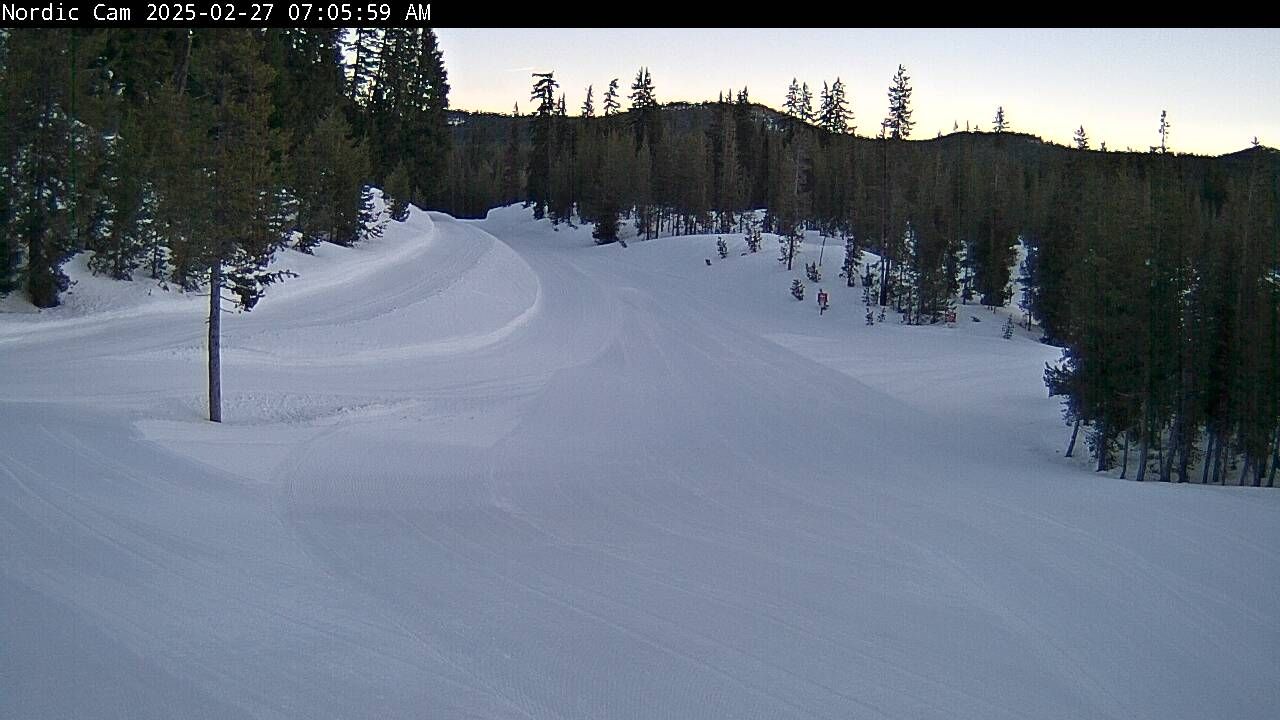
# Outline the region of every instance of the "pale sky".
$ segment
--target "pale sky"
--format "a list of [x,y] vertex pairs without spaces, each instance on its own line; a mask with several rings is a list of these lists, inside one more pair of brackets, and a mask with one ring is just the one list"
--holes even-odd
[[969,121],[989,131],[997,106],[1002,104],[1012,128],[1066,144],[1081,123],[1095,148],[1103,140],[1111,150],[1145,150],[1156,143],[1161,109],[1169,111],[1172,150],[1215,155],[1244,149],[1256,135],[1265,146],[1280,147],[1280,29],[1153,30],[1112,29],[1098,30],[650,29],[437,29],[451,85],[450,105],[459,109],[510,112],[515,102],[527,113],[532,71],[554,71],[573,115],[580,108],[588,84],[594,85],[597,104],[609,79],[618,78],[624,97],[639,66],[649,67],[660,102],[713,100],[722,89],[748,87],[752,100],[780,109],[792,77],[808,82],[817,102],[818,89],[838,76],[845,82],[860,136],[874,134],[887,109],[887,88],[899,63],[905,64],[913,88],[914,138],[932,137]]

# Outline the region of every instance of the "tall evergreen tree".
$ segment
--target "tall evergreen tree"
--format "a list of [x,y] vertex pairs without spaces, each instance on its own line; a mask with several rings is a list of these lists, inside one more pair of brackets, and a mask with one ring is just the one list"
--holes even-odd
[[[143,122],[134,111],[126,111],[117,135],[111,136],[104,165],[105,184],[102,195],[107,216],[103,235],[93,248],[95,252],[89,263],[91,271],[122,280],[132,279],[134,271],[160,254],[163,239],[159,234],[153,216],[157,201],[156,190],[151,178],[153,170],[152,139],[146,133]],[[158,268],[153,265],[152,275],[158,275]]]
[[404,164],[408,179],[406,187],[409,200],[422,204],[432,202],[441,191],[438,182],[443,173],[451,139],[447,118],[449,87],[441,53],[434,31],[421,28],[388,28],[383,32],[378,71],[369,105],[371,128],[370,146],[375,179],[381,180],[398,165]]
[[798,117],[806,123],[810,123],[814,122],[816,116],[813,108],[813,96],[806,82],[802,85],[799,97],[798,110]]
[[[5,223],[12,240],[5,249],[12,259],[19,246],[25,255],[19,278],[33,304],[43,308],[56,306],[70,282],[61,267],[70,256],[89,244],[91,197],[86,194],[88,177],[92,177],[95,147],[89,130],[77,118],[77,112],[87,100],[86,84],[92,76],[89,68],[94,40],[78,30],[47,30],[16,31],[7,37],[4,100],[8,137],[4,138],[7,203]],[[5,264],[14,267],[10,258]]]
[[1160,124],[1158,129],[1158,133],[1160,138],[1160,143],[1158,147],[1158,152],[1163,154],[1168,152],[1168,139],[1171,127],[1167,117],[1167,111],[1162,109],[1160,117]]
[[837,76],[829,91],[825,82],[822,93],[822,102],[818,124],[830,133],[843,135],[849,132],[848,122],[851,117],[845,96],[844,84]]
[[209,324],[209,420],[221,422],[220,332],[223,290],[229,290],[236,308],[250,311],[260,299],[266,287],[283,276],[265,270],[282,241],[278,203],[276,158],[280,149],[278,136],[269,127],[273,70],[260,60],[260,37],[248,29],[204,31],[201,52],[193,67],[209,110],[207,158],[211,200],[210,214],[200,236],[203,259],[207,262],[210,297]]
[[371,232],[372,197],[364,181],[368,173],[366,153],[361,143],[355,139],[343,113],[331,109],[319,122],[307,139],[290,158],[293,176],[299,179],[296,227],[301,235],[300,248],[306,249],[323,240],[342,245],[351,245],[364,238]]
[[448,94],[450,89],[441,51],[434,30],[423,27],[417,34],[415,73],[410,87],[411,93],[408,127],[412,137],[411,168],[414,175],[414,197],[417,202],[426,204],[435,202],[442,190],[438,179],[443,176],[451,140],[447,114],[449,106]]
[[373,91],[373,86],[379,74],[379,63],[381,46],[381,31],[376,28],[356,28],[349,31],[345,39],[345,51],[352,58],[346,88],[346,94],[353,107],[364,109],[368,107]]
[[1076,149],[1083,150],[1089,150],[1089,140],[1082,124],[1075,132],[1073,137],[1073,141]]
[[518,103],[514,108],[506,143],[504,147],[501,163],[500,203],[504,205],[519,201],[523,196],[525,167],[521,161],[522,149],[520,119]]
[[903,65],[899,65],[897,72],[889,89],[889,112],[886,125],[890,139],[908,139],[914,124],[911,119],[912,111],[910,105],[911,94],[912,90],[909,84],[909,78]]
[[784,110],[787,115],[798,119],[801,117],[800,94],[800,89],[797,81],[794,77],[788,89],[784,105]]
[[652,146],[656,144],[659,131],[659,108],[651,77],[647,68],[641,68],[638,72],[636,78],[631,87],[631,123],[637,146],[647,141]]
[[602,102],[603,116],[608,117],[617,114],[620,110],[620,104],[618,100],[618,79],[614,78],[610,82],[608,86]]
[[552,72],[532,74],[535,80],[530,99],[537,103],[531,128],[531,146],[528,162],[527,184],[529,200],[533,207],[535,218],[542,218],[551,199],[552,154],[554,150],[554,118],[556,114],[555,95],[558,85]]

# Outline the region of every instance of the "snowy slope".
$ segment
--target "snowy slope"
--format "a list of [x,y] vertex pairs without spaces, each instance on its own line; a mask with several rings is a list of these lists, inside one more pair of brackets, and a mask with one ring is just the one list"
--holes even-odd
[[509,207],[478,223],[418,212],[368,245],[281,259],[302,275],[271,292],[257,310],[224,321],[226,424],[203,423],[202,300],[82,278],[66,309],[0,315],[0,676],[0,717],[507,718],[1272,718],[1280,702],[1280,495],[1262,490],[1130,483],[1093,475],[1060,455],[1067,434],[1039,379],[1054,351],[1026,337],[999,338],[1003,315],[963,307],[957,328],[865,327],[858,289],[841,288],[838,247],[823,258],[832,311],[792,300],[787,288],[818,249],[810,245],[788,275],[770,245],[749,257],[739,236],[722,262],[712,236],[593,247],[586,229],[556,231]]

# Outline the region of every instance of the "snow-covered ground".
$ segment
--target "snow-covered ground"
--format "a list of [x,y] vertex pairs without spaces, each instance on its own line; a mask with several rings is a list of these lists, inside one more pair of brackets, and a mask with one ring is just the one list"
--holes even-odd
[[0,317],[0,711],[3,718],[1276,718],[1280,701],[1280,492],[1250,489],[1132,483],[1093,474],[1061,454],[1068,434],[1040,379],[1056,352],[1023,334],[1001,339],[1002,314],[962,307],[957,328],[864,324],[860,291],[837,278],[842,248],[827,247],[823,267],[833,309],[819,317],[813,287],[802,304],[787,289],[818,249],[810,245],[788,275],[770,242],[755,256],[732,234],[728,259],[717,258],[714,235],[594,247],[586,230],[552,229],[509,207],[478,223],[418,212],[371,243],[281,259],[302,276],[272,290],[256,311],[224,320],[226,424],[203,422],[203,299],[77,275],[66,307],[34,314],[8,299]]

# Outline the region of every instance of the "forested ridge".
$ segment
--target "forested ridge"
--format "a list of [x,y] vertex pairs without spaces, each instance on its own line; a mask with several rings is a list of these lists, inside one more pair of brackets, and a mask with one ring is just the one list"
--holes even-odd
[[[183,288],[226,287],[246,310],[279,275],[264,270],[276,249],[326,242],[349,244],[377,231],[373,187],[382,188],[399,218],[409,202],[468,218],[520,201],[553,222],[590,222],[598,243],[614,242],[626,222],[643,238],[677,234],[747,232],[757,209],[787,250],[805,229],[818,230],[846,247],[846,283],[869,285],[874,301],[914,325],[940,322],[956,303],[1020,304],[1047,342],[1064,347],[1061,361],[1045,369],[1048,391],[1062,397],[1073,452],[1079,428],[1101,471],[1121,463],[1134,478],[1274,486],[1280,453],[1280,153],[1261,145],[1217,159],[1177,153],[1163,112],[1148,152],[1094,150],[1083,125],[1069,148],[1018,132],[1005,107],[995,108],[990,132],[960,131],[923,140],[912,137],[910,77],[902,66],[889,83],[885,118],[853,118],[839,78],[815,91],[793,82],[781,112],[753,101],[745,87],[704,103],[663,103],[649,70],[577,91],[586,100],[572,109],[552,73],[538,73],[511,115],[450,111],[443,58],[430,30],[7,31],[0,34],[0,99],[5,109],[0,145],[0,292],[23,291],[39,307],[55,306],[68,281],[60,266],[76,252],[92,251],[91,269],[121,279],[147,277]],[[863,249],[880,259],[864,266]]]

